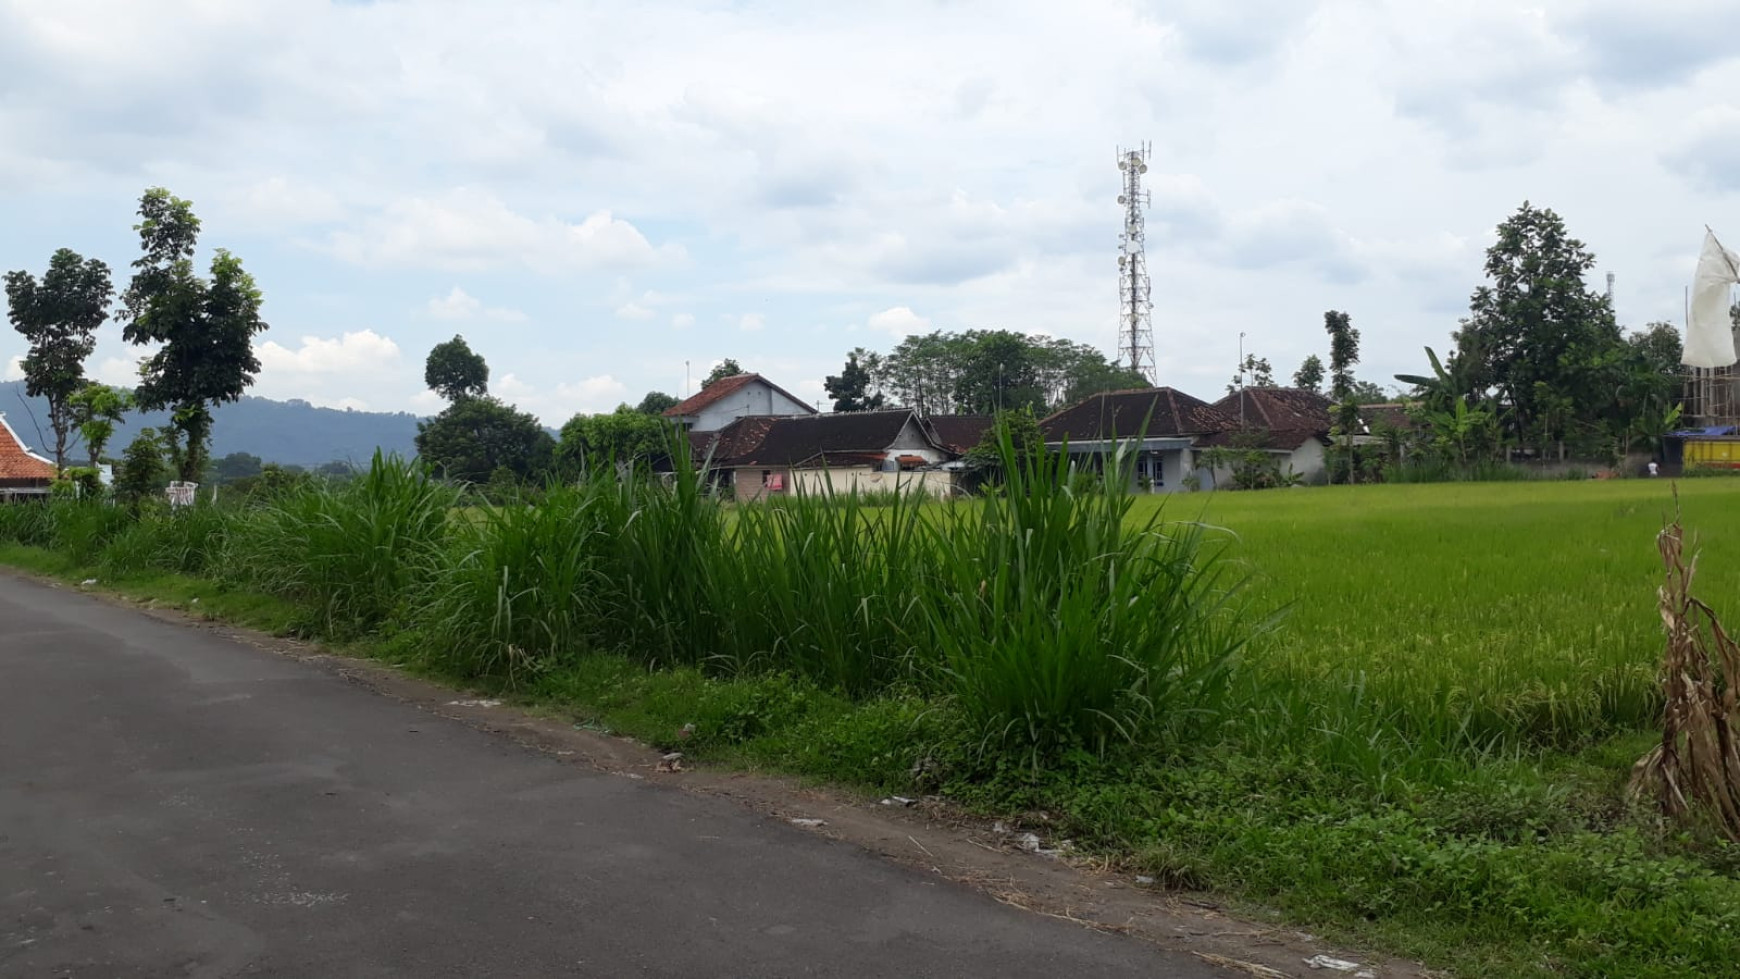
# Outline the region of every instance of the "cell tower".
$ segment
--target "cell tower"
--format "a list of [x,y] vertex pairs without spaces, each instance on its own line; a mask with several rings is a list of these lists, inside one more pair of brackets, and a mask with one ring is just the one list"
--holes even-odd
[[1145,142],[1138,149],[1118,150],[1118,168],[1123,174],[1123,188],[1118,200],[1125,209],[1124,229],[1120,237],[1119,269],[1120,313],[1118,358],[1153,384],[1157,382],[1151,319],[1150,281],[1145,258],[1145,224],[1143,212],[1149,204],[1149,193],[1142,189],[1142,176],[1148,169],[1146,161],[1152,148]]

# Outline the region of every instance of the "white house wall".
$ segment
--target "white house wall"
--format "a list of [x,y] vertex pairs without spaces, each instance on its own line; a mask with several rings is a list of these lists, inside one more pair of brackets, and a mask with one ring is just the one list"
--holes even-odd
[[1312,482],[1326,471],[1326,451],[1324,445],[1314,438],[1307,440],[1288,457],[1287,464],[1297,474],[1307,482]]
[[691,431],[715,431],[742,417],[761,416],[809,415],[816,413],[813,407],[788,397],[764,383],[752,382],[699,410],[691,427]]

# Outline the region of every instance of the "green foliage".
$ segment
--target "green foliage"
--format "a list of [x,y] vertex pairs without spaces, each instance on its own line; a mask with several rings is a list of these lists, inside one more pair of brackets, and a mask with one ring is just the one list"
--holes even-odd
[[68,399],[71,420],[85,441],[91,469],[98,467],[104,452],[115,431],[115,427],[135,404],[131,392],[95,382],[84,385]]
[[236,452],[212,461],[208,478],[221,485],[230,484],[241,479],[258,476],[262,472],[263,462],[259,456],[243,452]]
[[671,395],[658,391],[649,391],[635,409],[640,413],[653,416],[660,416],[665,411],[680,403],[678,399]]
[[872,392],[873,379],[870,372],[860,360],[864,353],[861,348],[851,352],[840,375],[826,377],[824,387],[833,401],[833,411],[840,412],[875,410],[884,407],[886,398],[878,391]]
[[434,418],[420,424],[415,442],[420,458],[448,479],[479,484],[486,483],[497,468],[506,468],[521,480],[540,479],[552,463],[557,443],[535,417],[489,397],[466,397],[456,401]]
[[1281,472],[1279,457],[1263,448],[1265,437],[1262,431],[1252,430],[1234,433],[1227,444],[1213,447],[1201,454],[1200,465],[1213,474],[1224,470],[1230,477],[1228,485],[1222,488],[1238,490],[1264,489],[1298,485],[1296,474]]
[[1026,409],[1011,409],[997,413],[993,424],[988,428],[978,444],[969,449],[964,458],[969,464],[998,473],[1004,460],[1004,443],[1008,442],[1014,450],[1014,458],[1020,460],[1030,459],[1045,452],[1045,438],[1034,415]]
[[28,394],[47,400],[49,425],[55,436],[54,453],[56,469],[66,469],[67,438],[75,422],[70,401],[84,384],[84,362],[95,349],[95,332],[108,317],[107,307],[113,293],[108,266],[96,259],[86,260],[72,250],[63,248],[55,252],[40,283],[29,272],[13,271],[4,276],[11,323],[30,346],[21,364]]
[[114,492],[118,500],[135,505],[155,496],[166,486],[169,479],[169,468],[165,460],[165,445],[155,429],[145,428],[138,433],[125,451],[121,462],[114,475]]
[[1267,359],[1257,357],[1253,354],[1248,354],[1240,367],[1239,373],[1233,377],[1227,386],[1227,393],[1232,394],[1246,387],[1274,387],[1275,383],[1272,367]]
[[456,335],[453,339],[439,344],[432,348],[426,360],[425,373],[425,385],[455,406],[462,401],[485,397],[488,389],[489,369],[482,356],[472,351],[462,336]]
[[431,477],[421,465],[377,455],[368,473],[342,483],[308,479],[267,501],[233,529],[230,552],[231,572],[260,590],[301,602],[312,609],[321,628],[332,635],[353,636],[379,627],[419,597],[431,579],[450,532],[448,513],[456,501],[456,491]]
[[1359,331],[1352,327],[1349,314],[1332,310],[1325,313],[1325,329],[1330,338],[1330,361],[1331,397],[1334,403],[1332,410],[1336,434],[1341,440],[1341,480],[1354,483],[1357,474],[1352,438],[1359,424],[1357,379],[1353,376],[1353,368],[1359,361]]
[[1307,356],[1293,376],[1293,385],[1298,388],[1315,392],[1319,392],[1325,377],[1325,368],[1320,358],[1315,353]]
[[565,473],[580,473],[594,467],[618,464],[643,464],[668,455],[678,435],[673,425],[662,417],[643,413],[624,404],[611,414],[576,415],[562,426],[556,450],[557,465]]
[[127,318],[122,337],[133,344],[158,345],[142,362],[137,400],[142,409],[171,409],[170,439],[184,446],[177,464],[181,480],[197,482],[206,465],[213,405],[239,400],[261,368],[252,348],[252,337],[268,327],[260,317],[262,294],[237,257],[220,248],[212,259],[208,279],[195,274],[193,261],[200,224],[188,201],[176,198],[163,188],[152,188],[140,200],[138,231],[144,256],[134,262],[135,274],[121,301]]
[[1147,379],[1133,371],[1110,364],[1096,348],[1069,340],[1036,338],[1010,331],[971,330],[960,333],[935,332],[907,337],[886,356],[861,350],[853,352],[870,376],[871,387],[894,403],[912,407],[924,414],[985,413],[1027,407],[1037,413],[1105,391],[1149,387]]
[[713,367],[700,386],[704,390],[716,382],[728,377],[738,376],[747,373],[734,358],[726,358]]

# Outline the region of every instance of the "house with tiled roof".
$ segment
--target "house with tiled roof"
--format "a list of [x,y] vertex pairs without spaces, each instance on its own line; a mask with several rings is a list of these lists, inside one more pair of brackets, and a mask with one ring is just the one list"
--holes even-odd
[[934,468],[954,456],[914,411],[902,409],[776,417],[761,415],[740,417],[714,432],[690,432],[697,463],[718,483],[729,485],[739,501],[793,492],[839,492],[923,489],[941,495],[951,491],[954,476]]
[[47,494],[57,473],[52,461],[29,450],[2,413],[0,413],[0,501],[8,501],[20,498],[39,497]]
[[1221,435],[1237,428],[1237,420],[1215,406],[1170,387],[1104,392],[1062,409],[1040,421],[1039,426],[1049,448],[1080,457],[1084,464],[1103,468],[1116,451],[1132,454],[1132,480],[1139,486],[1159,493],[1185,489],[1193,473],[1207,486],[1211,478],[1200,466],[1200,453],[1214,446]]
[[722,378],[706,386],[696,394],[664,411],[662,415],[693,433],[718,431],[739,418],[814,415],[818,413],[816,408],[758,374],[750,373]]
[[1214,439],[1215,443],[1260,449],[1274,458],[1278,471],[1294,474],[1306,480],[1314,480],[1326,470],[1326,450],[1330,443],[1330,433],[1334,425],[1331,400],[1320,393],[1306,389],[1278,387],[1247,387],[1216,402],[1215,407],[1237,422],[1237,428]]

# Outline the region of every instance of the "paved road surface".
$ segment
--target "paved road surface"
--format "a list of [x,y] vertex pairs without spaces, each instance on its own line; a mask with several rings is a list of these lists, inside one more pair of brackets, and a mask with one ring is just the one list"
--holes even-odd
[[1201,979],[1222,974],[1193,959],[1023,912],[724,802],[580,769],[353,686],[319,668],[75,594],[0,575],[0,976],[408,976],[625,976],[1173,977]]

